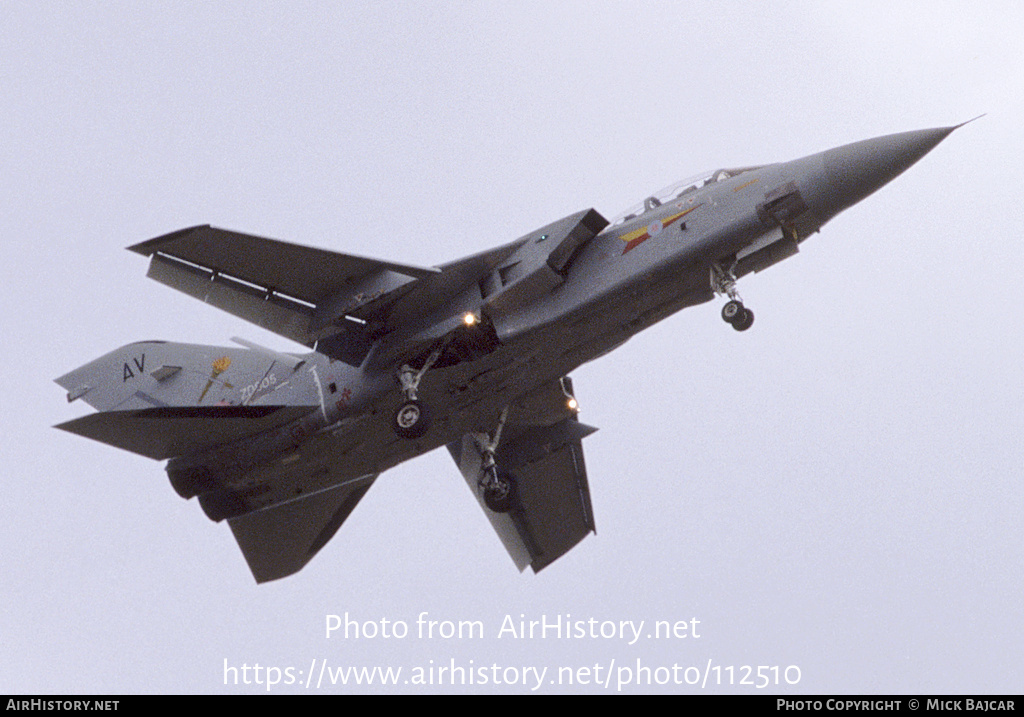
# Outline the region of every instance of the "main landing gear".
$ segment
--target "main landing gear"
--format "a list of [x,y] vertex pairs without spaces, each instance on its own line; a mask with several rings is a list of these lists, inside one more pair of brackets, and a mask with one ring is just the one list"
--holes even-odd
[[398,369],[397,376],[405,398],[393,417],[392,428],[401,438],[414,439],[423,436],[429,428],[430,418],[427,405],[418,399],[417,392],[421,380],[428,370],[434,367],[442,368],[477,359],[498,349],[500,345],[493,325],[488,318],[468,311],[462,318],[462,322],[443,337],[418,370],[408,363]]
[[736,288],[736,280],[731,270],[724,270],[717,264],[713,264],[711,268],[711,285],[713,290],[719,294],[727,295],[730,299],[724,306],[721,313],[723,320],[732,325],[736,331],[745,331],[751,327],[754,321],[754,313],[745,307]]
[[396,412],[393,418],[392,425],[393,429],[398,436],[408,439],[418,438],[424,435],[429,428],[431,418],[426,404],[418,400],[417,392],[420,381],[425,373],[437,360],[441,356],[442,349],[438,349],[432,352],[422,367],[417,370],[406,364],[398,371],[398,376],[405,399]]
[[501,413],[493,436],[483,432],[475,434],[474,438],[482,457],[478,488],[481,492],[483,500],[488,509],[497,513],[507,513],[515,506],[516,500],[515,481],[511,473],[498,467],[495,460],[495,454],[507,416],[507,406]]

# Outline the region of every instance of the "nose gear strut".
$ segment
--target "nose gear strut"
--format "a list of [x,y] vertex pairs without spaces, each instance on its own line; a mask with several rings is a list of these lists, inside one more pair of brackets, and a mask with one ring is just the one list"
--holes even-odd
[[735,330],[744,331],[750,328],[754,321],[754,313],[745,307],[736,287],[736,278],[731,267],[725,270],[717,263],[711,265],[710,276],[711,287],[716,294],[728,296],[730,300],[724,305],[721,313],[723,320],[732,325]]

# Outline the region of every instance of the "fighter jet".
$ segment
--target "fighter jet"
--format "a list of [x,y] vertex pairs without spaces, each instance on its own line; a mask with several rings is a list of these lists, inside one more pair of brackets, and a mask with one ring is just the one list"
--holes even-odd
[[658,191],[610,221],[593,208],[577,212],[499,247],[432,268],[342,254],[204,225],[183,229],[128,247],[149,259],[149,277],[310,348],[306,353],[283,353],[238,338],[233,348],[154,341],[127,344],[57,379],[71,402],[80,398],[99,411],[56,427],[161,461],[177,494],[197,500],[209,519],[228,523],[258,583],[297,573],[330,540],[383,471],[444,445],[519,570],[542,570],[596,529],[581,442],[597,429],[581,423],[570,372],[626,342],[631,336],[684,308],[724,298],[720,317],[737,332],[750,330],[755,316],[738,295],[737,280],[795,255],[801,243],[839,213],[881,188],[942,142],[958,125],[876,137],[782,163],[715,170]]

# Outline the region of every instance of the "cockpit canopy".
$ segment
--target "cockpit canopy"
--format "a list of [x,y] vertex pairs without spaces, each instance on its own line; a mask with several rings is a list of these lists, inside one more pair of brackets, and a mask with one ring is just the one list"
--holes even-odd
[[678,181],[656,192],[642,201],[632,206],[613,218],[609,227],[613,227],[633,220],[665,203],[675,200],[709,185],[724,181],[740,174],[761,168],[760,166],[720,169],[709,172],[705,172],[685,180]]

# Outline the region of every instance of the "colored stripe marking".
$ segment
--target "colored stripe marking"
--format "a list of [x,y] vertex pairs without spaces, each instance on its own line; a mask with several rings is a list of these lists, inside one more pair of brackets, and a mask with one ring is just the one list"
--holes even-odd
[[648,225],[621,235],[618,238],[627,243],[623,251],[623,255],[648,239],[661,233],[664,229],[702,205],[698,204],[683,211],[655,221]]

